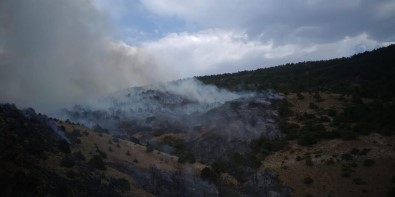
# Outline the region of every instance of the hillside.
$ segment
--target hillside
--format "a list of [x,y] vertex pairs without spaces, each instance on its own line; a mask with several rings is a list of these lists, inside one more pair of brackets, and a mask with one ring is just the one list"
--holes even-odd
[[234,73],[196,77],[201,81],[207,84],[213,84],[219,87],[231,89],[244,89],[261,90],[270,88],[280,92],[309,92],[324,91],[345,94],[359,94],[363,97],[386,98],[393,98],[395,95],[395,67],[393,66],[395,62],[395,44],[390,46],[355,55],[351,57],[328,60],[294,63],[272,67],[259,69],[252,71],[245,71]]
[[119,91],[107,97],[60,110],[56,119],[37,113],[32,109],[19,109],[11,104],[0,104],[0,176],[1,196],[252,196],[392,196],[395,192],[395,94],[395,70],[392,65],[395,60],[395,45],[345,58],[324,61],[306,62],[230,74],[207,76],[142,87],[135,87]]

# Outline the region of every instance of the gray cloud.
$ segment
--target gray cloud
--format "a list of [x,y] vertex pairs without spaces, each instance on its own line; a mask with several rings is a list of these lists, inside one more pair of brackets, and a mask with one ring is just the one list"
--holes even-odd
[[114,91],[134,85],[140,85],[175,78],[171,69],[165,69],[157,66],[155,58],[146,55],[141,48],[131,47],[119,41],[112,39],[112,27],[106,21],[106,16],[96,10],[90,1],[72,0],[63,1],[43,0],[0,0],[0,102],[12,102],[25,107],[34,107],[42,111],[47,112],[92,97],[107,94]]
[[395,15],[395,0],[350,0],[346,1],[340,0],[327,1],[321,0],[300,0],[288,1],[266,0],[252,0],[247,2],[242,0],[227,0],[209,1],[211,0],[189,1],[171,0],[164,2],[150,0],[140,1],[151,11],[157,14],[165,16],[175,16],[188,22],[197,24],[203,28],[241,29],[246,31],[251,38],[257,38],[263,41],[274,41],[274,44],[294,43],[303,44],[334,42],[344,38],[346,36],[354,36],[364,33],[368,34],[371,38],[381,41],[394,41],[395,23],[393,19]]

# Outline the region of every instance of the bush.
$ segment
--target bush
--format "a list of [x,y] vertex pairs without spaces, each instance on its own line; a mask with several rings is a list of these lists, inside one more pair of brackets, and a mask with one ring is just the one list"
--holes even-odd
[[70,168],[72,168],[75,164],[74,160],[68,156],[64,156],[61,161],[60,165],[63,167]]
[[225,172],[225,162],[221,161],[217,161],[213,163],[212,166],[213,170],[217,173],[219,174]]
[[191,163],[195,163],[196,161],[196,160],[193,154],[189,152],[184,152],[180,154],[178,160],[179,163],[185,163],[187,162]]
[[66,174],[67,177],[72,179],[75,178],[76,174],[73,170],[69,170]]
[[318,106],[315,104],[311,102],[310,101],[309,106],[310,109],[315,109],[313,110],[318,109]]
[[309,133],[306,133],[302,134],[302,135],[298,137],[297,141],[298,145],[306,146],[310,146],[316,144],[317,142],[317,140],[313,134]]
[[99,125],[95,125],[93,128],[93,131],[99,133],[100,134],[105,133],[109,134],[109,131],[107,129],[103,128]]
[[362,185],[367,183],[360,178],[354,178],[353,181],[353,183],[357,185]]
[[74,153],[73,152],[74,159],[78,161],[85,161],[86,159],[84,155],[83,155],[81,151],[79,151]]
[[375,161],[371,159],[366,159],[363,161],[363,165],[366,167],[370,167],[374,165],[375,163]]
[[297,98],[300,100],[303,100],[305,98],[299,91],[297,94]]
[[201,178],[205,180],[214,181],[217,179],[217,174],[211,169],[207,167],[205,167],[201,172]]
[[128,180],[124,178],[111,178],[109,182],[109,186],[114,188],[120,191],[130,191],[130,185]]
[[305,159],[305,165],[309,166],[313,166],[314,165],[312,159],[309,157]]
[[297,161],[299,161],[303,160],[302,157],[298,156],[294,159]]
[[97,151],[102,158],[105,159],[107,158],[107,154],[104,152],[100,150],[97,150]]
[[342,139],[345,140],[353,140],[357,139],[358,136],[355,132],[351,131],[343,131],[341,134]]
[[366,148],[362,149],[359,153],[359,155],[367,155],[367,153],[368,153],[372,150],[368,148]]
[[102,171],[106,170],[106,167],[102,159],[99,155],[96,155],[92,157],[88,162],[89,165],[99,170],[103,170]]
[[67,154],[71,153],[70,146],[69,148],[69,144],[66,140],[62,139],[64,140],[59,140],[58,143],[58,147],[59,151],[63,152],[63,153]]
[[327,112],[328,116],[333,117],[334,117],[338,114],[337,113],[336,109],[330,108],[332,109],[328,109]]
[[353,160],[353,158],[351,154],[345,153],[346,154],[342,154],[341,157],[342,160],[349,161]]
[[314,182],[312,178],[310,177],[306,177],[303,179],[303,183],[307,185],[310,185]]
[[360,151],[358,148],[353,148],[350,150],[350,154],[354,155],[358,155]]
[[79,129],[74,129],[71,134],[72,135],[75,137],[81,137],[82,135]]
[[330,121],[329,117],[325,116],[321,116],[319,119],[320,122],[330,122]]
[[62,125],[58,127],[58,129],[64,132],[66,130],[64,126]]

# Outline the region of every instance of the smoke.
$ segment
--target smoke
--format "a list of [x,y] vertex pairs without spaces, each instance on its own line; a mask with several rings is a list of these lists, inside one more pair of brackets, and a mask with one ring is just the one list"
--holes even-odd
[[56,109],[80,102],[92,97],[101,96],[120,89],[132,86],[148,84],[175,78],[175,73],[167,68],[158,66],[157,61],[145,53],[143,48],[131,47],[120,41],[114,39],[115,31],[107,21],[105,15],[97,10],[89,0],[69,0],[65,1],[43,0],[0,0],[0,102],[11,102],[24,107],[33,107],[42,112],[50,112]]

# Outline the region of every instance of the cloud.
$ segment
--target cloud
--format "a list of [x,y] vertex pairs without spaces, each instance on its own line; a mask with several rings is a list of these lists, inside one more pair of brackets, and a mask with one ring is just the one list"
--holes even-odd
[[91,97],[103,95],[127,87],[146,84],[174,78],[171,68],[161,69],[154,58],[148,55],[140,48],[128,46],[122,42],[113,39],[113,28],[108,22],[105,15],[97,10],[89,1],[72,0],[64,1],[40,0],[33,1],[3,0],[0,4],[0,46],[1,50],[0,59],[0,102],[12,102],[24,107],[34,107],[41,111],[48,112],[60,107],[82,101]]
[[337,41],[347,36],[355,36],[362,33],[366,33],[376,40],[383,40],[394,39],[392,34],[395,30],[395,22],[392,21],[394,0],[365,1],[361,0],[351,0],[347,1],[339,0],[328,1],[320,0],[300,0],[292,1],[262,0],[251,0],[247,2],[240,0],[219,0],[215,1],[205,0],[195,0],[189,1],[173,0],[169,0],[165,2],[154,0],[145,0],[140,2],[151,12],[164,17],[177,17],[189,23],[196,24],[202,29],[218,28],[221,29],[241,30],[246,32],[251,38],[258,38],[264,41],[268,41],[272,40],[274,44],[297,43],[325,43]]
[[181,76],[186,77],[197,75],[203,75],[227,72],[232,72],[255,68],[272,66],[292,62],[327,59],[349,56],[354,54],[386,45],[369,37],[365,32],[356,36],[347,36],[338,41],[321,44],[307,44],[303,45],[297,44],[274,45],[272,41],[264,42],[257,40],[250,39],[248,35],[244,32],[236,31],[230,31],[215,29],[201,31],[192,33],[185,32],[169,34],[161,39],[156,41],[148,42],[141,44],[145,52],[159,59],[169,67],[180,71]]

